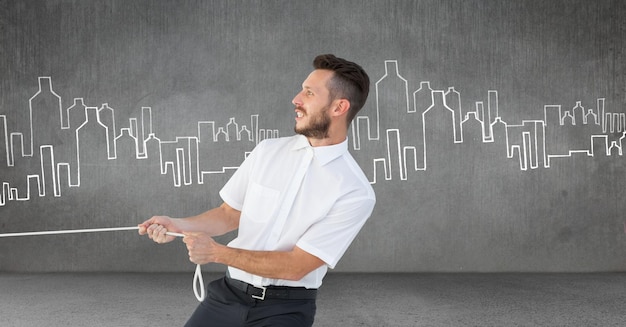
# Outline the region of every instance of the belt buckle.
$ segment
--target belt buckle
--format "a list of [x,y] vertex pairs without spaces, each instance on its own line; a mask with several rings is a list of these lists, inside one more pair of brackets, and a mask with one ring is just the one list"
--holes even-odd
[[263,286],[252,286],[255,288],[260,289],[262,290],[262,294],[260,296],[258,295],[251,294],[251,297],[258,300],[262,300],[262,302],[265,298],[267,288]]

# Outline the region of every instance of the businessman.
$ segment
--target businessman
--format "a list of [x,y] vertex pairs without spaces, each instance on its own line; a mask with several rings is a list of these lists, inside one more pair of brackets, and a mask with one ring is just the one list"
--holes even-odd
[[[218,263],[228,266],[224,277],[209,283],[206,298],[196,309],[185,326],[312,326],[316,310],[316,294],[329,267],[334,268],[373,211],[376,197],[369,182],[348,150],[348,130],[352,120],[363,106],[369,93],[369,77],[359,64],[328,54],[317,56],[313,62],[313,69],[292,101],[295,115],[295,135],[260,142],[219,192],[223,202],[220,206],[195,216],[185,218],[153,217],[139,225],[139,233],[159,243],[171,242],[174,238],[165,232],[183,233],[190,261],[197,264]],[[218,243],[212,238],[237,229],[237,237],[226,245]]]

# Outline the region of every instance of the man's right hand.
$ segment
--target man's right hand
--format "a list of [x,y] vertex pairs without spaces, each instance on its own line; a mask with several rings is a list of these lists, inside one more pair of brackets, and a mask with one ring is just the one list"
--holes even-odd
[[165,243],[170,242],[176,238],[176,236],[166,235],[167,231],[172,232],[181,233],[181,232],[176,225],[176,219],[171,218],[167,216],[153,216],[153,217],[138,225],[139,229],[138,231],[141,236],[147,234],[150,239],[157,243]]

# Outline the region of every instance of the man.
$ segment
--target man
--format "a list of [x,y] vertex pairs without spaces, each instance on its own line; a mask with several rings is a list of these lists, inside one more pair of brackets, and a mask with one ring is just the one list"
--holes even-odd
[[[209,284],[206,298],[191,316],[186,326],[311,326],[314,320],[316,291],[328,269],[335,266],[372,212],[375,202],[373,189],[349,152],[347,136],[349,125],[366,101],[369,91],[369,77],[359,65],[331,55],[319,55],[313,61],[314,69],[302,84],[302,89],[291,102],[295,105],[295,136],[263,140],[257,146],[221,190],[222,205],[196,216],[178,219],[157,215],[139,225],[139,234],[146,234],[157,243],[171,242],[175,237],[166,235],[167,231],[185,234],[184,240],[191,261],[197,264],[220,263],[229,267],[226,276]],[[238,236],[226,246],[215,242],[212,237],[224,234],[238,228]]]

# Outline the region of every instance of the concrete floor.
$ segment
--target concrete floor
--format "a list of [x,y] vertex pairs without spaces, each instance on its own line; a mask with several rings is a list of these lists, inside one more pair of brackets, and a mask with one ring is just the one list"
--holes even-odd
[[[596,274],[335,274],[327,276],[318,296],[318,309],[315,326],[584,326],[626,326],[626,273]],[[113,274],[95,273],[73,274],[24,274],[0,273],[0,326],[181,326],[197,305],[192,289],[193,274]],[[220,276],[216,274],[205,273],[204,278],[206,282]]]

